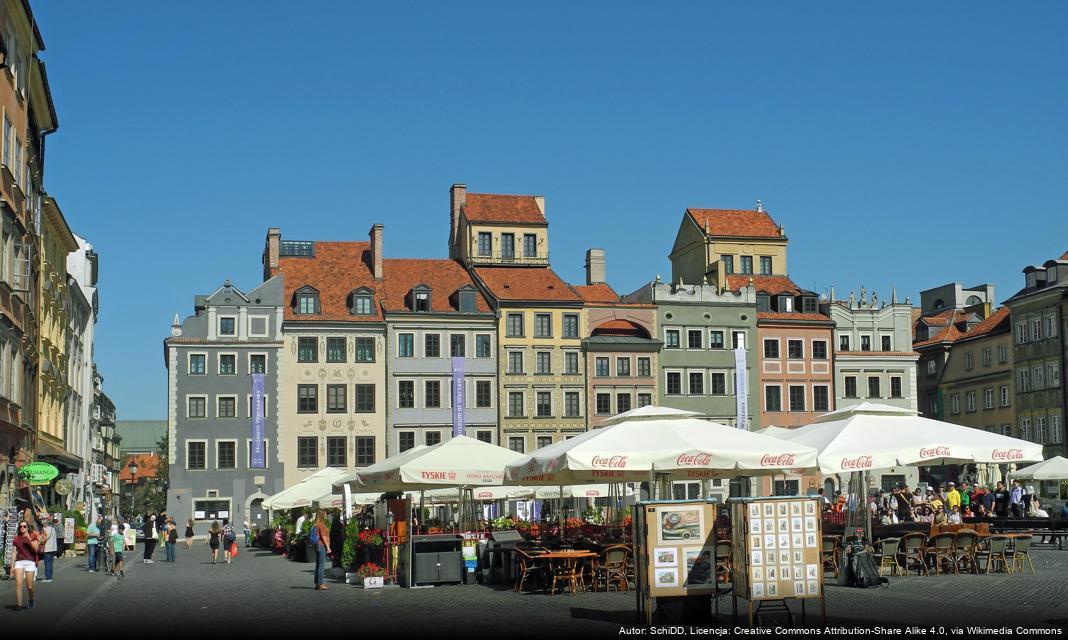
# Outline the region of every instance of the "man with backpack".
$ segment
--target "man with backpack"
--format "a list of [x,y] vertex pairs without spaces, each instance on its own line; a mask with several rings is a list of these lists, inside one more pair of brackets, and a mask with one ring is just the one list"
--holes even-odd
[[317,513],[309,535],[310,541],[315,548],[316,558],[316,563],[314,575],[315,590],[326,590],[329,588],[324,584],[325,576],[324,577],[327,554],[331,553],[329,530],[325,522],[325,511],[320,509]]

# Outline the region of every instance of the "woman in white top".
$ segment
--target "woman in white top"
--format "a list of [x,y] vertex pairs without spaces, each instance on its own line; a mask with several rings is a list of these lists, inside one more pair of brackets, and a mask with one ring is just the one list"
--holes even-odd
[[1031,517],[1046,518],[1050,517],[1048,512],[1041,508],[1038,498],[1033,496],[1029,505],[1028,515]]
[[136,531],[129,522],[123,521],[123,527],[124,543],[127,550],[134,550],[136,545]]

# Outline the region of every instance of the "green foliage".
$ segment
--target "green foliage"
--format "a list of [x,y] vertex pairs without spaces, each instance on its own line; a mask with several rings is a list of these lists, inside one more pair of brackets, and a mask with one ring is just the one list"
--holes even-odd
[[346,524],[344,541],[342,551],[342,567],[347,569],[353,566],[355,562],[356,548],[359,536],[360,529],[356,518],[351,518]]
[[[67,518],[74,518],[76,528],[85,528],[87,524],[83,514],[80,511],[68,509],[61,503],[47,506],[48,513],[53,515],[59,512],[63,520]],[[63,521],[52,523],[58,529],[63,527]]]

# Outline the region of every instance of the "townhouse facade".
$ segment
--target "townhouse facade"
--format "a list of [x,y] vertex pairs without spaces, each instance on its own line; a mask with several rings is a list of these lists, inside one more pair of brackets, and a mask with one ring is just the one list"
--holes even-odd
[[890,300],[880,302],[876,293],[872,291],[870,300],[865,289],[861,287],[859,299],[851,292],[847,300],[836,300],[832,287],[830,301],[820,304],[822,312],[829,316],[834,325],[833,349],[834,353],[835,403],[840,408],[861,402],[879,403],[917,411],[916,365],[919,355],[912,350],[912,308],[908,300],[899,304],[895,291],[891,293]]
[[686,210],[669,257],[672,268],[672,282],[708,283],[720,290],[729,289],[728,277],[735,274],[750,275],[766,275],[787,274],[787,250],[788,240],[781,225],[774,221],[758,201],[756,210],[703,209],[691,208]]
[[1008,307],[1002,307],[981,323],[954,340],[940,380],[940,396],[946,399],[946,421],[1017,438],[1019,433],[1016,427],[1012,331],[1012,325]]
[[431,446],[451,437],[455,404],[459,401],[454,381],[458,378],[463,386],[463,419],[467,436],[497,445],[498,392],[497,318],[469,273],[457,260],[437,260],[385,259],[386,295],[382,302],[388,337],[387,424],[390,454],[403,452],[420,444]]
[[1058,258],[1024,268],[1024,287],[1005,302],[1010,311],[1013,328],[1013,358],[1017,428],[1020,437],[1043,445],[1046,457],[1068,455],[1064,432],[1068,401],[1063,376],[1064,367],[1068,364],[1068,342],[1064,337],[1068,328],[1068,251]]
[[605,281],[605,262],[603,249],[590,249],[586,256],[586,284],[573,286],[584,302],[584,321],[588,334],[582,341],[587,376],[586,411],[589,428],[601,427],[606,417],[659,402],[658,379],[660,350],[663,343],[656,338],[656,306],[650,303],[623,303],[621,298]]
[[[209,522],[226,518],[238,523],[247,517],[254,523],[265,524],[267,516],[261,501],[284,487],[285,462],[279,452],[280,376],[283,348],[282,333],[284,294],[281,278],[272,277],[245,294],[227,280],[211,294],[195,297],[194,314],[179,323],[177,317],[164,344],[168,381],[168,456],[169,470],[168,509],[177,522]],[[253,454],[252,426],[253,406],[253,374],[264,374],[263,416],[264,453],[262,466]]]
[[268,230],[263,259],[265,280],[281,275],[284,284],[282,337],[284,346],[280,360],[278,417],[280,428],[278,445],[279,459],[284,463],[284,486],[290,486],[325,466],[352,469],[368,465],[387,456],[386,407],[387,336],[382,306],[385,290],[382,247],[383,226],[372,225],[367,242],[286,241],[277,227]]
[[97,257],[90,244],[75,234],[78,250],[67,255],[68,332],[67,342],[68,362],[68,384],[70,391],[65,404],[65,427],[68,450],[82,461],[73,489],[66,498],[68,506],[90,502],[94,494],[90,480],[94,434],[90,421],[90,415],[93,398],[93,355],[95,347],[95,328],[99,307],[96,289]]

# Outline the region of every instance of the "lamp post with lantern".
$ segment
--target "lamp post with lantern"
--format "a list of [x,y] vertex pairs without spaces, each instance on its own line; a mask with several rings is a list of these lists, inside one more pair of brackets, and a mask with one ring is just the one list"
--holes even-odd
[[131,460],[128,466],[131,476],[130,484],[131,486],[130,492],[131,502],[131,507],[129,517],[133,516],[135,512],[135,506],[136,476],[138,469],[136,462]]

